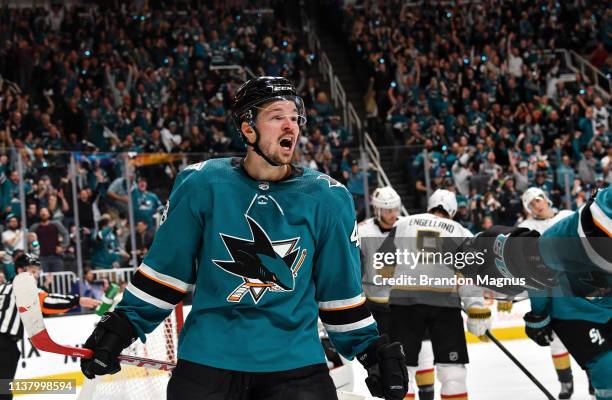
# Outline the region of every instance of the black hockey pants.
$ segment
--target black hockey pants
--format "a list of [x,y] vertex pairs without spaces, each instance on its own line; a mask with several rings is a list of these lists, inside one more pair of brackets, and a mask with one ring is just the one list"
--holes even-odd
[[197,364],[184,360],[180,360],[168,384],[167,395],[167,400],[283,400],[287,399],[302,400],[337,400],[336,390],[326,365],[319,364],[286,371],[261,373],[243,372],[220,369]]

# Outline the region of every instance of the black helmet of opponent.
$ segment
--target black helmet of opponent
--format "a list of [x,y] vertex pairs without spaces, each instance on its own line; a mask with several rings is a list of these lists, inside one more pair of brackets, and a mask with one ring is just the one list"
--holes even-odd
[[13,261],[15,269],[22,268],[26,268],[32,266],[40,267],[40,262],[37,258],[30,254],[21,251],[14,255]]
[[[252,79],[240,86],[235,94],[232,106],[232,118],[237,129],[246,144],[252,146],[256,153],[260,155],[270,164],[274,166],[279,166],[262,153],[258,145],[260,136],[255,124],[258,109],[265,104],[278,100],[292,101],[296,105],[298,116],[298,125],[303,126],[306,122],[306,117],[304,104],[302,99],[298,95],[294,86],[288,79],[281,77],[276,77],[265,76]],[[247,122],[256,133],[256,140],[252,143],[248,142],[241,129],[242,122]]]

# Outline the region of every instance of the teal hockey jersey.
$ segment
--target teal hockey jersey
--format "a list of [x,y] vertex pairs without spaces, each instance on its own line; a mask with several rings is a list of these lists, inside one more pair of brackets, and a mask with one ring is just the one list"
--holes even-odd
[[596,195],[594,201],[589,202],[571,215],[555,224],[545,231],[539,242],[540,251],[546,265],[554,269],[571,272],[600,271],[612,275],[612,189],[608,187],[599,191]]
[[239,159],[214,159],[188,166],[177,178],[151,248],[133,277],[117,309],[125,311],[143,341],[146,333],[151,332],[195,286],[192,309],[185,322],[179,341],[178,357],[199,364],[225,369],[250,372],[282,371],[325,362],[324,353],[318,336],[317,323],[320,317],[336,349],[349,359],[365,349],[378,335],[376,325],[367,308],[362,294],[357,227],[352,198],[344,186],[328,176],[308,169],[294,168],[291,176],[280,182],[257,181],[247,175]]
[[594,200],[564,219],[547,229],[539,240],[540,253],[546,265],[561,272],[559,286],[550,290],[550,297],[542,297],[542,293],[530,294],[532,309],[536,314],[546,314],[558,319],[573,320],[578,319],[601,323],[607,323],[612,317],[612,190],[608,188],[599,191]]

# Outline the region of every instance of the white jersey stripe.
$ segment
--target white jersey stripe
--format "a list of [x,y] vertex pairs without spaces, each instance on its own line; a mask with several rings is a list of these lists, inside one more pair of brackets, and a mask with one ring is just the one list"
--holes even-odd
[[363,303],[366,299],[360,294],[350,299],[328,301],[324,302],[319,302],[319,309],[326,311],[336,310],[346,308],[357,306]]
[[[578,218],[578,231],[580,238],[582,244],[585,252],[590,259],[592,263],[609,272],[612,273],[612,264],[598,254],[596,250],[592,248],[592,247],[587,238],[582,226],[581,219],[581,215]],[[585,208],[584,207],[580,208],[580,215]],[[592,202],[591,207],[591,212],[593,211],[592,206],[596,204]]]
[[611,235],[612,233],[612,219],[604,213],[596,202],[593,202],[590,206],[590,210],[594,221],[601,229],[605,231],[606,234]]
[[339,333],[346,332],[363,328],[375,323],[375,321],[372,316],[368,316],[368,317],[362,320],[353,323],[341,325],[332,325],[323,323],[325,329],[329,332],[335,332]]
[[173,310],[175,306],[171,304],[152,296],[145,292],[139,289],[131,283],[125,288],[136,297],[145,302],[153,305],[159,308],[167,310]]
[[166,275],[155,270],[147,265],[143,263],[139,266],[139,270],[145,275],[153,278],[161,283],[166,284],[166,285],[177,289],[183,292],[188,292],[192,290],[194,285],[186,283],[176,278]]

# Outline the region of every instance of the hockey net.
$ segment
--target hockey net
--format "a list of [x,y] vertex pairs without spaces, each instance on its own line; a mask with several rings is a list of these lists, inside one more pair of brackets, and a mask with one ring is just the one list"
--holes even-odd
[[[80,400],[159,400],[166,399],[166,388],[171,373],[127,365],[121,365],[121,371],[115,374],[100,376],[93,380],[85,380],[78,398]],[[179,304],[168,318],[147,336],[146,344],[138,340],[121,354],[143,357],[176,363],[177,357],[178,335],[183,324],[182,304]]]

